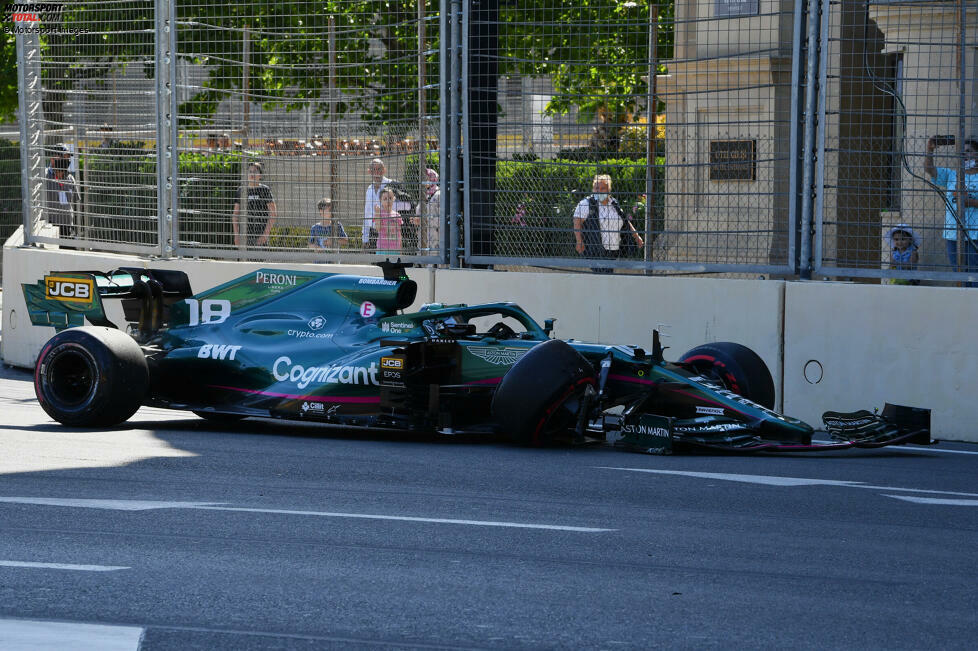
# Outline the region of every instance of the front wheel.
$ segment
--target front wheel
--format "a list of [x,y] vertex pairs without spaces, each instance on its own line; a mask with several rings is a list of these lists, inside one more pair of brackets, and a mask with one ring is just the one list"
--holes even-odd
[[63,330],[46,343],[37,360],[34,379],[35,393],[42,408],[55,420],[65,425],[84,427],[104,427],[124,422],[136,412],[147,392],[149,384],[149,371],[142,349],[130,336],[115,329],[97,326],[86,326]]
[[576,427],[581,403],[588,388],[596,385],[595,373],[590,363],[568,344],[558,340],[551,340],[534,347],[516,362],[504,376],[494,394],[491,409],[493,419],[512,440],[523,445],[541,445]]
[[695,347],[683,355],[678,361],[688,365],[705,377],[746,398],[769,409],[773,409],[775,404],[775,389],[771,374],[763,360],[751,349],[740,344],[729,342],[716,342]]

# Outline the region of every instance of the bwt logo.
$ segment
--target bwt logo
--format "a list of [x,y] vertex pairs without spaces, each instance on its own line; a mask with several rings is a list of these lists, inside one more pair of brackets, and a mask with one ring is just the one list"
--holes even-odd
[[88,303],[92,302],[94,291],[94,282],[90,279],[84,279],[57,277],[48,276],[44,278],[45,290],[45,294],[46,298],[64,301],[83,302]]

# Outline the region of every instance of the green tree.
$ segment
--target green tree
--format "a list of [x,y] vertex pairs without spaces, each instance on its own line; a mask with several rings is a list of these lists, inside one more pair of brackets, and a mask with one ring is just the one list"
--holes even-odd
[[[310,100],[323,116],[329,111],[326,99],[329,80],[328,40],[330,15],[334,18],[336,38],[337,115],[356,114],[370,120],[417,114],[417,0],[324,0],[316,6],[305,2],[177,3],[177,55],[207,68],[207,79],[197,94],[181,108],[181,114],[206,118],[229,93],[242,90],[244,35],[247,28],[251,52],[248,85],[250,95],[267,106],[304,107]],[[618,2],[610,0],[509,0],[500,4],[500,73],[551,77],[556,92],[547,109],[551,114],[566,113],[577,106],[582,122],[598,121],[608,126],[605,136],[617,143],[617,127],[627,122],[648,90],[641,77],[647,74],[649,0]],[[78,0],[66,4],[64,12],[46,21],[45,26],[86,27],[91,31],[83,34],[58,33],[41,36],[44,58],[45,114],[50,120],[60,121],[65,99],[84,79],[103,80],[114,67],[141,62],[147,77],[153,77],[154,2],[123,5],[92,0]],[[17,108],[15,39],[5,32],[0,59],[0,119],[12,117]],[[428,84],[434,83],[438,70],[439,0],[424,0]],[[673,2],[664,2],[659,11],[658,58],[671,58]],[[429,92],[425,113],[436,114],[440,97]]]
[[[521,75],[550,77],[556,92],[546,109],[549,114],[566,114],[576,106],[580,122],[599,122],[592,148],[602,151],[617,152],[620,131],[636,114],[640,99],[646,97],[648,89],[641,77],[648,76],[650,15],[650,0],[619,2],[611,0],[544,0],[528,3],[508,2],[500,10],[500,40],[503,59],[511,70]],[[672,57],[674,3],[670,0],[657,5],[658,24],[656,53],[658,62]],[[529,10],[527,4],[538,5]]]

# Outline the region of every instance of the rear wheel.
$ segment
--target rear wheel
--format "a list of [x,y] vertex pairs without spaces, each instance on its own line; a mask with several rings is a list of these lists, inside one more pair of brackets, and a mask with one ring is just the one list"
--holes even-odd
[[109,426],[124,422],[136,412],[145,396],[149,385],[149,371],[143,351],[131,337],[115,329],[96,326],[85,326],[62,331],[45,344],[35,366],[35,392],[42,407],[54,420],[69,426],[92,427]]
[[491,409],[493,419],[510,438],[519,444],[540,445],[576,427],[581,402],[588,388],[596,385],[595,373],[590,364],[567,343],[557,340],[552,340],[534,347],[515,363],[505,375],[494,393]]
[[703,376],[748,399],[769,409],[773,409],[775,404],[775,391],[772,377],[764,361],[751,349],[740,344],[729,342],[716,342],[698,346],[684,354],[678,361],[691,366]]

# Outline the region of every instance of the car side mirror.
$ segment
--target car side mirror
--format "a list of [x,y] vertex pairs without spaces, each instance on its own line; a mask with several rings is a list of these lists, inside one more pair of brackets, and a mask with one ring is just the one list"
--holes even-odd
[[554,328],[554,325],[556,321],[556,318],[547,318],[544,322],[544,331],[549,339]]

